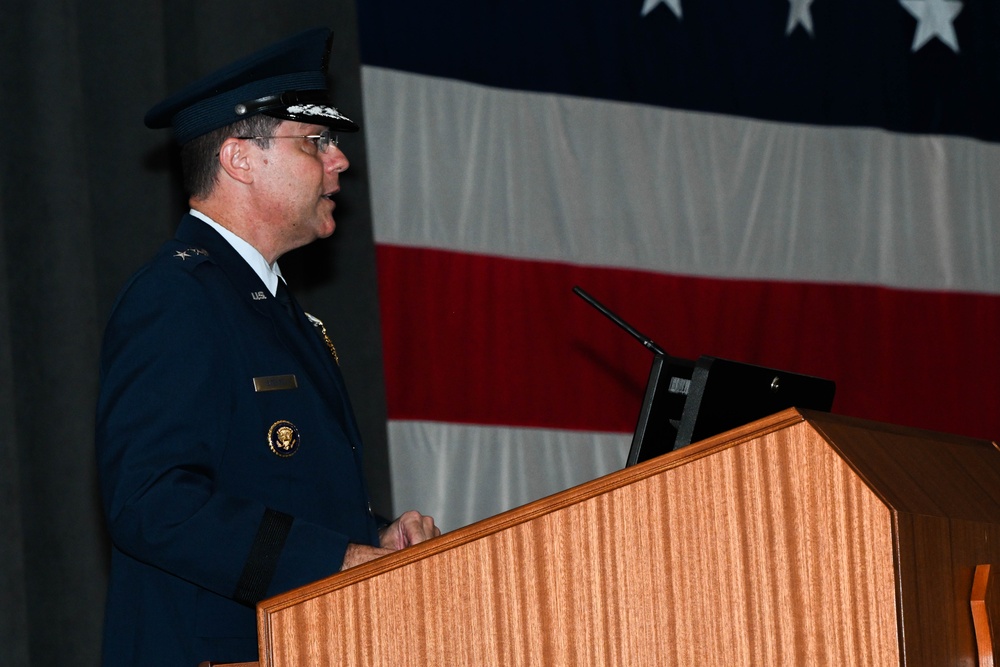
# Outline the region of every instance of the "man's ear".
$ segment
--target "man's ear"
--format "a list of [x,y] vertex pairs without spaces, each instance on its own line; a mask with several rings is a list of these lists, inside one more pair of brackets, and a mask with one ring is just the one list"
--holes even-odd
[[226,139],[220,148],[218,159],[222,170],[231,178],[241,183],[248,184],[253,181],[251,162],[245,141],[233,137]]

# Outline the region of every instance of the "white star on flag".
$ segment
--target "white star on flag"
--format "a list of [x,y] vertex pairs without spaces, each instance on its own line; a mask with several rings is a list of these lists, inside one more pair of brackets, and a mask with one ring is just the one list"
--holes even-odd
[[787,25],[786,30],[786,35],[790,35],[797,25],[802,25],[809,35],[813,37],[813,27],[810,6],[814,0],[789,0],[790,5]]
[[953,24],[954,19],[961,11],[963,7],[961,0],[900,0],[900,3],[918,22],[911,50],[915,52],[921,48],[935,36],[955,52],[959,53],[959,47]]
[[648,15],[654,8],[660,4],[664,4],[673,11],[677,18],[682,18],[682,13],[680,0],[645,0],[641,13],[642,17]]

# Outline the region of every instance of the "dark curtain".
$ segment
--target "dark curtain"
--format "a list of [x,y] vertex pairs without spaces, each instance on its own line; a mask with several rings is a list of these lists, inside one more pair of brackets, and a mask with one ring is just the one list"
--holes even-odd
[[[172,233],[186,202],[177,185],[176,157],[166,132],[147,130],[141,122],[146,109],[179,86],[264,45],[311,26],[330,25],[336,34],[330,70],[340,108],[363,125],[355,8],[352,1],[173,0],[166,2],[7,0],[0,4],[0,127],[4,128],[0,166],[0,482],[3,498],[0,526],[0,665],[98,665],[107,563],[107,539],[99,507],[93,451],[93,413],[98,387],[97,364],[102,329],[116,293],[127,278]],[[337,345],[367,446],[367,467],[377,510],[390,514],[380,336],[363,132],[340,141],[351,161],[338,202],[336,235],[283,258],[281,266],[304,306],[325,321]]]

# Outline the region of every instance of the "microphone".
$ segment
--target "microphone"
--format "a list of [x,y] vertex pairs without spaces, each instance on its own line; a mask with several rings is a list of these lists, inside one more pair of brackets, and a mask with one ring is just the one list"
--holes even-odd
[[591,296],[578,286],[574,286],[571,290],[604,315],[639,341],[645,347],[657,355],[662,356],[668,356],[666,352],[661,348],[651,339],[640,332],[626,322],[621,318]]

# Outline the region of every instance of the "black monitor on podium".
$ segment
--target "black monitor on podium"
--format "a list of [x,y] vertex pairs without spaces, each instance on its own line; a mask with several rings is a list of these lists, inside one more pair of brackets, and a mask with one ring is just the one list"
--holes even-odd
[[829,411],[833,403],[835,384],[830,380],[703,355],[695,362],[672,358],[666,355],[655,355],[626,465],[632,465],[778,412],[790,407]]
[[834,403],[835,383],[826,379],[707,356],[692,361],[673,357],[576,286],[573,291],[640,341],[654,355],[640,412],[626,464],[630,466],[711,436],[732,429],[791,407],[829,411]]

